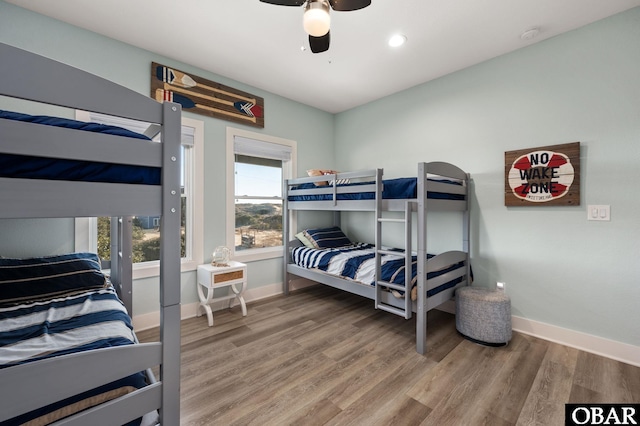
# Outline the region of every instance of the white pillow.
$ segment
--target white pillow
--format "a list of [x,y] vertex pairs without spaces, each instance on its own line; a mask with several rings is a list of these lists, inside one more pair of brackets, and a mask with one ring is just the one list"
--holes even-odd
[[309,248],[315,248],[315,247],[309,239],[304,235],[304,231],[298,232],[295,236],[299,241],[303,243],[303,245]]

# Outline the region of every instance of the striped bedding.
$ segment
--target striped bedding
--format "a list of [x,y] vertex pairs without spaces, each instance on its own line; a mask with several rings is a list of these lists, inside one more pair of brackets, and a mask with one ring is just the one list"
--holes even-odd
[[[375,285],[375,250],[373,245],[365,243],[357,243],[351,246],[338,248],[319,249],[304,247],[297,247],[292,250],[292,260],[298,266],[310,269],[316,269],[329,274],[366,285]],[[381,280],[403,286],[405,282],[405,262],[404,255],[398,249],[399,255],[392,255],[386,254],[381,257]],[[461,282],[462,278],[458,278],[427,291],[427,297],[434,295]],[[460,267],[460,263],[438,271],[427,273],[427,279],[432,278]],[[412,260],[411,287],[416,284],[417,266],[417,256],[413,255]],[[392,291],[396,297],[404,297],[401,293]],[[427,254],[428,259],[435,256],[431,254]],[[411,298],[415,300],[413,293]]]
[[[114,346],[133,344],[135,340],[131,320],[111,285],[103,288],[80,291],[76,290],[65,295],[16,305],[0,305],[0,368],[32,362],[42,359],[70,353]],[[46,424],[57,416],[69,415],[67,410],[78,411],[131,392],[146,385],[144,373],[138,373],[93,390],[13,419],[3,424],[21,424],[27,421],[36,419]]]

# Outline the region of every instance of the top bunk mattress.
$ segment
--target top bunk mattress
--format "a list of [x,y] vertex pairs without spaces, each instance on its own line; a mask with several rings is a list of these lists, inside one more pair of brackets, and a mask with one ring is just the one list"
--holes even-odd
[[[383,180],[383,186],[382,199],[413,199],[417,198],[417,178],[413,177],[404,178],[388,179]],[[375,192],[350,192],[344,193],[336,193],[336,200],[371,200],[375,199]],[[288,201],[320,201],[333,200],[333,194],[307,194],[303,195],[288,195]],[[427,198],[433,199],[454,200],[464,200],[465,196],[461,194],[443,192],[427,191]],[[428,179],[428,181],[453,185],[457,187],[462,186],[462,183],[454,180],[432,179]],[[316,186],[314,183],[304,183],[291,188],[297,190],[324,188]],[[370,185],[376,182],[358,182],[356,183],[345,183],[336,185],[338,188],[343,187],[356,187],[359,185]]]
[[[23,155],[0,153],[0,177],[11,178],[58,180],[94,182],[141,184],[146,185],[161,185],[161,168],[110,163],[50,158]],[[0,110],[0,119],[6,119],[37,124],[126,137],[150,141],[147,136],[119,127],[55,117],[35,115],[29,115],[15,112]]]

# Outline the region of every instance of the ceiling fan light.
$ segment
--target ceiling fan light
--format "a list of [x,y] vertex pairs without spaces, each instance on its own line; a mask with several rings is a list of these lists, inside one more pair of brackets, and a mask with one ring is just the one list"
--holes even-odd
[[305,31],[310,35],[314,37],[320,37],[326,35],[330,28],[330,24],[329,5],[323,0],[318,1],[310,1],[307,3],[303,17],[303,26]]
[[388,45],[392,47],[398,47],[402,45],[406,42],[407,39],[405,35],[400,34],[396,34],[389,38]]

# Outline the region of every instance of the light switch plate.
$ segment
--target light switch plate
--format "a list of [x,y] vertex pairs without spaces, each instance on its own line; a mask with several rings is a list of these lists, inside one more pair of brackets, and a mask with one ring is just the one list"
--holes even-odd
[[610,221],[610,205],[588,205],[587,210],[587,219],[590,221]]

